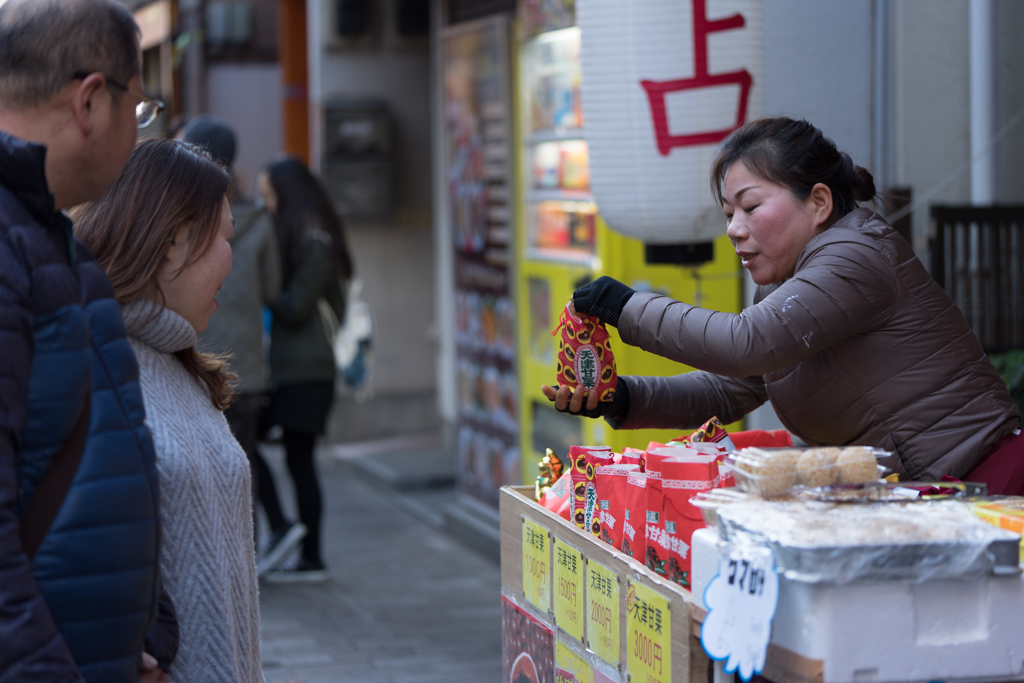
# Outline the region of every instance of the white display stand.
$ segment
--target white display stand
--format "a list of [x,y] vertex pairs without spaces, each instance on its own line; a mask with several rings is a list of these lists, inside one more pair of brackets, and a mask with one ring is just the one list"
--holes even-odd
[[[766,676],[782,667],[790,680],[817,680],[828,683],[963,681],[967,682],[1024,680],[1024,578],[1020,576],[991,576],[983,579],[918,582],[890,581],[842,586],[800,583],[780,577],[779,603],[773,625]],[[692,543],[692,578],[694,606],[703,607],[704,590],[717,571],[719,555],[717,531],[705,528],[694,533]],[[802,670],[816,672],[811,678],[792,674],[792,662],[798,660]],[[728,680],[717,666],[716,680]]]

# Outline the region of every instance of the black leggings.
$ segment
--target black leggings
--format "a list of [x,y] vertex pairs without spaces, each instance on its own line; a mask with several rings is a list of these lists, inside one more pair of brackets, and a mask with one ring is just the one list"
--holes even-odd
[[[302,546],[302,558],[310,562],[318,563],[322,562],[320,550],[320,532],[322,512],[322,499],[314,457],[315,436],[286,430],[283,434],[287,465],[294,484],[300,522],[306,526],[308,531]],[[264,459],[259,455],[258,460],[259,473],[258,478],[259,497],[272,530],[278,530],[287,523],[281,509],[272,474]]]

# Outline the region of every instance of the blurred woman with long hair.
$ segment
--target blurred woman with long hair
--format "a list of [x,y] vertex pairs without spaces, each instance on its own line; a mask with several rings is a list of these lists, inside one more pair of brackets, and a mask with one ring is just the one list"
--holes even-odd
[[270,308],[272,313],[270,360],[272,392],[266,424],[282,426],[287,465],[294,483],[300,521],[307,529],[298,566],[270,570],[284,557],[272,552],[281,546],[275,543],[290,526],[281,512],[272,477],[264,462],[260,466],[259,485],[260,498],[273,532],[270,554],[260,563],[261,573],[269,582],[320,581],[328,578],[321,551],[322,502],[314,455],[315,439],[324,433],[334,394],[336,367],[331,343],[332,323],[344,319],[345,305],[344,285],[354,273],[340,221],[322,185],[298,158],[286,157],[270,164],[257,180],[268,210],[274,215],[282,263],[283,287]]
[[222,414],[232,398],[231,375],[220,359],[196,351],[197,338],[217,308],[216,293],[231,269],[233,222],[227,198],[228,174],[199,148],[176,140],[151,139],[138,143],[122,173],[102,199],[77,211],[75,232],[92,250],[112,281],[139,368],[147,425],[154,435],[159,477],[162,532],[161,571],[164,585],[178,611],[180,649],[169,673],[176,682],[221,681],[262,682],[256,573],[253,549],[249,463]]

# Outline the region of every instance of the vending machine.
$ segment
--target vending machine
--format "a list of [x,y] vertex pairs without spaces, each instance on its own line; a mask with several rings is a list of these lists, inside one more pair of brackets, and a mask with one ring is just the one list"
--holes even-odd
[[[678,430],[613,431],[605,422],[557,412],[541,390],[542,385],[555,385],[557,337],[552,336],[562,311],[576,288],[602,275],[611,276],[636,290],[661,292],[678,300],[722,311],[739,312],[741,305],[741,268],[726,235],[699,245],[673,244],[651,245],[610,230],[604,222],[591,189],[586,120],[580,94],[581,69],[580,60],[581,30],[575,23],[570,3],[521,2],[514,48],[513,109],[517,174],[514,181],[516,244],[515,302],[517,311],[520,438],[524,482],[535,479],[537,462],[548,447],[565,456],[571,444],[608,444],[618,451],[628,446],[643,447],[651,440],[664,441],[679,434]],[[674,375],[691,369],[622,343],[615,329],[608,328],[619,375]]]

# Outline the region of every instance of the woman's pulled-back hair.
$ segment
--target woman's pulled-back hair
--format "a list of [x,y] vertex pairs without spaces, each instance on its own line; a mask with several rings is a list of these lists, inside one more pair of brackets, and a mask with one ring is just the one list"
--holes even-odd
[[858,207],[858,203],[873,200],[876,195],[874,180],[870,172],[854,164],[848,154],[838,151],[835,144],[816,127],[807,121],[780,117],[755,120],[738,128],[723,141],[713,165],[711,175],[711,189],[718,204],[724,203],[723,188],[725,176],[732,165],[739,160],[754,175],[787,188],[798,199],[805,199],[817,183],[825,184],[832,191],[833,209],[828,222],[829,226]]
[[[123,305],[144,299],[163,300],[159,277],[174,238],[182,235],[189,247],[183,269],[194,263],[211,247],[218,233],[221,209],[229,181],[227,172],[198,147],[186,142],[162,138],[151,138],[138,143],[124,168],[102,199],[74,210],[75,234],[86,243],[113,284],[116,300]],[[205,386],[214,405],[222,411],[229,405],[232,397],[231,382],[234,378],[220,358],[199,352],[193,347],[174,354],[189,373]]]
[[323,186],[312,174],[301,160],[288,155],[271,163],[265,170],[277,198],[276,222],[282,260],[284,281],[289,282],[300,266],[310,231],[320,229],[330,237],[330,247],[341,279],[348,280],[353,276],[353,267],[344,236],[341,222]]

